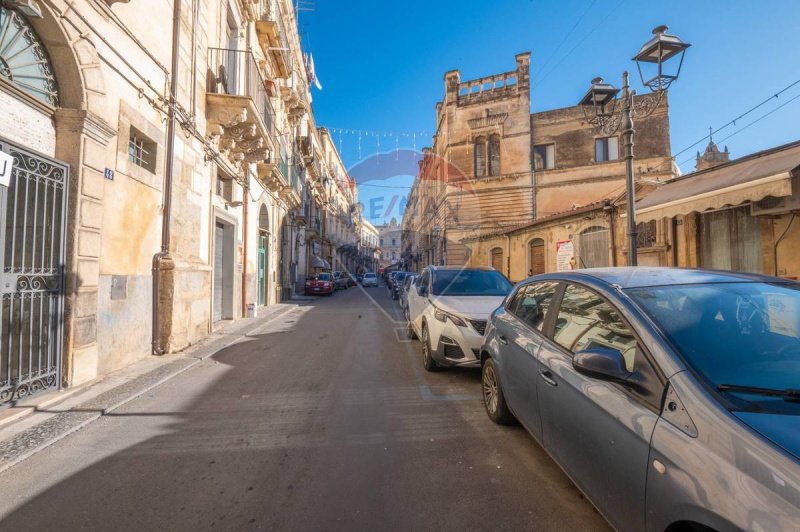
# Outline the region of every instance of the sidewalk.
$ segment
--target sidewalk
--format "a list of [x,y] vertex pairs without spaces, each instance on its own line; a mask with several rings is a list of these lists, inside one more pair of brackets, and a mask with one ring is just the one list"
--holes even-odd
[[187,370],[226,347],[238,342],[298,307],[298,303],[283,303],[270,306],[260,317],[238,320],[227,324],[198,343],[181,352],[161,357],[150,357],[96,380],[78,387],[36,395],[0,412],[0,473],[54,443]]

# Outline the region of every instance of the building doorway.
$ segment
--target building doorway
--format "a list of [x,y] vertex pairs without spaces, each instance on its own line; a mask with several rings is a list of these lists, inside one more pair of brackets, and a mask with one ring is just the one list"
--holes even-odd
[[258,245],[257,255],[258,267],[258,305],[263,306],[267,305],[269,300],[268,295],[268,258],[269,218],[266,206],[262,205],[259,212],[259,222]]
[[[60,385],[64,313],[64,269],[66,258],[65,229],[69,166],[0,139],[0,151],[11,156],[14,162],[8,187],[0,187],[0,254],[5,280],[0,287],[1,303],[0,310],[0,405],[4,405],[33,393]],[[6,172],[11,163],[4,162]]]
[[545,244],[543,239],[537,238],[530,242],[529,247],[529,254],[530,274],[533,275],[543,274],[546,270],[545,261]]
[[606,267],[610,266],[610,259],[609,252],[610,248],[609,239],[609,229],[598,226],[594,226],[583,231],[580,236],[579,259],[579,266],[582,268],[593,268]]
[[503,251],[501,247],[496,247],[491,250],[491,266],[496,270],[502,273],[503,271]]
[[234,286],[234,225],[217,219],[214,228],[214,244],[212,321],[216,322],[227,319],[233,319],[234,315],[233,308]]

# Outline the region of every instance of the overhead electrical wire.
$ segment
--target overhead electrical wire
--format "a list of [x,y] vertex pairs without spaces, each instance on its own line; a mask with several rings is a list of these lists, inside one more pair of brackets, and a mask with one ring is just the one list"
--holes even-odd
[[[799,78],[782,89],[776,92],[764,100],[728,122],[704,136],[692,144],[673,155],[673,159],[689,150],[708,139],[720,131],[732,125],[735,125],[737,121],[758,109],[772,100],[777,98],[782,94],[800,83],[800,79]],[[783,104],[775,109],[775,110],[779,109],[786,104]],[[764,116],[768,116],[771,112]],[[749,127],[752,123],[747,126],[744,127]]]
[[571,36],[597,1],[598,0],[593,0],[571,28],[549,56],[539,68],[537,74],[541,73],[560,50],[561,48]]
[[[755,124],[786,106],[796,100],[800,99],[800,94],[796,95],[779,106],[771,110],[749,123],[739,129],[731,134],[719,140],[719,142],[723,142],[728,139],[740,133],[751,126]],[[680,166],[694,160],[694,157],[691,157],[678,164]]]
[[561,64],[567,58],[576,50],[598,29],[624,4],[626,0],[622,0],[618,3],[577,43],[549,70],[536,82],[541,85]]

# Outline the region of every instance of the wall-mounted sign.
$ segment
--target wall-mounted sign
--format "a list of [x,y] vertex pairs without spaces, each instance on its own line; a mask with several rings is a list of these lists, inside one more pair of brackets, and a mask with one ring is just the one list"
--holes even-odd
[[557,241],[557,248],[556,261],[557,271],[571,271],[574,267],[574,246],[571,240]]
[[109,180],[113,180],[114,178],[114,172],[113,170],[109,168],[105,168],[104,171],[104,175],[105,179]]
[[3,152],[0,152],[0,185],[7,187],[10,185],[11,175],[13,170],[14,160],[13,156]]

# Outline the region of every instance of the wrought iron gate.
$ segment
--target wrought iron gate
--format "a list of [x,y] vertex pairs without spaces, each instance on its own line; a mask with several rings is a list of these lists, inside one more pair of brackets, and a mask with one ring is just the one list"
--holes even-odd
[[14,162],[9,187],[0,186],[0,259],[3,268],[0,274],[0,295],[2,302],[0,309],[0,407],[43,389],[59,387],[61,382],[61,359],[63,347],[65,235],[68,181],[68,166],[0,139],[0,151],[12,155]]

